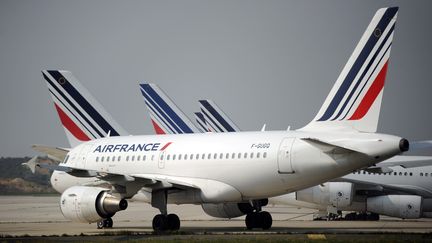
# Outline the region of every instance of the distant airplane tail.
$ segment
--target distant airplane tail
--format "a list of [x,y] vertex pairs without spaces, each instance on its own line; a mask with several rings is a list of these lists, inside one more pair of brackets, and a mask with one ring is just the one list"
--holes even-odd
[[378,10],[361,38],[358,44],[339,76],[321,108],[313,121],[300,130],[351,130],[363,132],[376,132],[377,128],[384,86],[396,20],[398,11],[398,7],[391,7],[389,8],[383,8]]
[[217,132],[237,132],[241,131],[233,121],[216,105],[216,103],[211,100],[199,100],[201,111],[205,119],[206,123],[212,131]]
[[196,112],[194,113],[196,122],[198,124],[198,128],[201,132],[205,133],[203,132],[208,132],[210,131],[208,127],[207,126],[205,119],[202,113],[200,112]]
[[129,135],[105,110],[102,106],[79,82],[69,71],[59,70],[43,70],[42,73],[47,85],[56,109],[68,139],[71,146],[74,147],[82,142],[104,137],[108,135],[113,136]]
[[198,129],[189,119],[161,89],[155,84],[140,84],[140,88],[145,101],[146,106],[149,111],[152,123],[155,130],[156,134],[174,134],[193,133],[197,133],[201,132]]

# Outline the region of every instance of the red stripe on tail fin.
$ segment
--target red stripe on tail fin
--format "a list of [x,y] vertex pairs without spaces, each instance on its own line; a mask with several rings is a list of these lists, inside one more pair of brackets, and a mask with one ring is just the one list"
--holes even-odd
[[367,113],[384,86],[386,75],[388,65],[388,61],[387,61],[379,73],[369,89],[363,99],[360,103],[356,110],[353,114],[349,119],[350,120],[358,120],[364,117]]
[[151,121],[153,126],[156,133],[157,134],[167,134],[163,131],[165,130],[162,130],[158,124],[152,120]]
[[61,121],[64,127],[76,138],[81,141],[88,141],[91,139],[71,120],[68,116],[55,102],[54,104],[57,111]]

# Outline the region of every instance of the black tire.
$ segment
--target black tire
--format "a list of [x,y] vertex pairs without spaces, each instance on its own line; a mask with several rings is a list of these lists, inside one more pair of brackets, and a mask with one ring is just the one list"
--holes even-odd
[[249,230],[253,230],[251,229],[256,228],[260,227],[259,220],[259,214],[255,212],[253,212],[246,215],[245,224],[246,222],[246,228]]
[[267,230],[271,228],[272,224],[272,218],[271,214],[265,211],[263,211],[259,213],[259,222],[263,230]]
[[113,222],[112,218],[107,218],[105,221],[105,228],[112,228],[113,226]]
[[180,226],[180,221],[179,217],[175,214],[171,214],[167,215],[167,225],[168,223],[167,229],[174,231],[175,231],[179,230]]
[[103,219],[97,222],[97,229],[103,229],[105,225],[105,220]]
[[163,214],[159,214],[154,217],[152,222],[152,226],[154,230],[154,231],[158,232],[165,231],[167,228],[167,220],[166,216],[162,215]]

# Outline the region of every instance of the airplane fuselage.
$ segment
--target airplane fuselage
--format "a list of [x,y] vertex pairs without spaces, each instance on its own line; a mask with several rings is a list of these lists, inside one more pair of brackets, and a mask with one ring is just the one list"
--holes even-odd
[[[343,175],[358,169],[369,166],[400,153],[399,143],[402,138],[389,135],[378,134],[354,133],[329,134],[325,133],[313,133],[294,131],[277,131],[269,132],[212,133],[200,134],[163,135],[112,137],[95,140],[81,144],[70,151],[65,162],[68,167],[109,173],[142,177],[153,175],[180,181],[193,185],[205,192],[201,196],[202,202],[211,202],[240,201],[270,197],[291,192],[315,185]],[[308,138],[320,139],[327,141],[349,141],[349,148],[360,148],[368,154],[346,150],[325,144],[310,142]],[[60,191],[70,186],[57,182],[57,186]]]

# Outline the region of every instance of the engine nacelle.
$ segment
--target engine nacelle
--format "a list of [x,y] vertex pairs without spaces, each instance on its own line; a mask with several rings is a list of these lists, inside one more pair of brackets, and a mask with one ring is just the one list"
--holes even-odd
[[65,218],[77,222],[85,222],[90,223],[99,221],[100,219],[112,217],[116,212],[127,209],[128,204],[125,199],[118,198],[108,193],[108,189],[97,187],[75,186],[65,190],[61,196],[60,203],[60,209]]
[[323,205],[327,205],[332,206],[337,208],[350,206],[353,200],[353,184],[345,182],[329,182],[321,185],[316,186],[312,187],[302,190],[296,192],[296,199],[302,201]]
[[416,219],[421,217],[422,213],[422,197],[415,195],[388,195],[384,196],[380,196],[367,198],[367,211],[379,214],[395,217],[406,219]]
[[248,213],[253,212],[253,207],[248,203],[221,203],[217,204],[202,204],[202,207],[206,214],[207,214],[213,217],[222,218],[233,218],[237,217],[242,216]]

